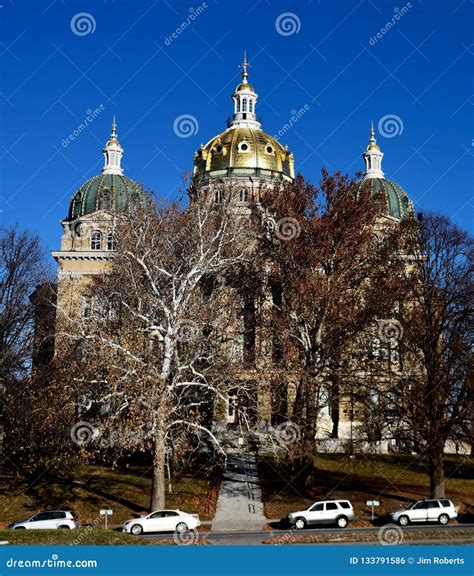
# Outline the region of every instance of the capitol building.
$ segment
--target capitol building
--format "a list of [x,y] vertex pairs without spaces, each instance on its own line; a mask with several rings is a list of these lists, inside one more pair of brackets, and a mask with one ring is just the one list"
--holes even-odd
[[[115,250],[114,215],[134,204],[144,202],[142,188],[124,172],[120,162],[124,153],[114,117],[111,134],[103,149],[104,165],[102,172],[83,183],[71,199],[68,213],[61,223],[62,229],[60,248],[52,253],[58,267],[56,288],[57,310],[71,318],[87,317],[91,312],[92,303],[84,292],[93,277],[103,273]],[[245,57],[242,66],[242,79],[231,95],[233,110],[225,129],[199,148],[194,154],[193,183],[190,189],[191,202],[203,195],[212,197],[217,204],[221,201],[224,188],[232,190],[236,214],[246,214],[250,204],[258,204],[261,190],[271,188],[281,181],[294,182],[297,160],[291,150],[265,131],[257,114],[258,95],[253,85],[249,82],[248,63]],[[365,166],[364,175],[357,187],[356,195],[368,184],[373,194],[382,199],[384,207],[380,220],[393,224],[414,212],[412,202],[400,185],[386,178],[382,168],[383,153],[379,147],[372,125],[368,144],[363,154]],[[328,449],[339,449],[334,442],[352,437],[362,416],[362,411],[343,400],[333,407],[329,393],[320,415],[320,440],[327,443]],[[275,413],[291,419],[292,390],[287,381],[277,388],[279,397],[273,399],[264,383],[270,372],[259,370],[257,361],[252,369],[260,420],[272,422]],[[234,399],[229,399],[224,415],[219,417],[218,428],[230,430],[237,425],[238,413]],[[252,346],[252,338],[246,338],[240,344]],[[337,420],[337,429],[334,434],[334,424]]]

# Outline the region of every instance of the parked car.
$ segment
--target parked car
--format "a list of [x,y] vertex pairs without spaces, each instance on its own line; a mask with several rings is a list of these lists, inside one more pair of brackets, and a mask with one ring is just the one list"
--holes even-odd
[[173,532],[182,533],[197,528],[200,524],[200,520],[198,514],[191,514],[178,510],[160,510],[151,513],[147,516],[128,520],[123,523],[122,531],[130,533],[134,535],[139,535],[145,532]]
[[416,502],[406,509],[395,511],[390,514],[390,518],[401,526],[405,526],[410,523],[425,522],[437,522],[443,525],[447,524],[452,519],[457,518],[457,511],[451,500],[445,499],[428,499]]
[[74,512],[70,510],[53,510],[49,511],[43,511],[36,514],[29,519],[13,523],[9,525],[9,528],[16,529],[75,529],[80,527],[80,521],[78,515]]
[[313,503],[307,510],[290,513],[287,518],[291,527],[298,529],[302,529],[307,526],[319,524],[335,524],[341,528],[345,528],[349,522],[355,518],[352,505],[348,500],[331,500]]

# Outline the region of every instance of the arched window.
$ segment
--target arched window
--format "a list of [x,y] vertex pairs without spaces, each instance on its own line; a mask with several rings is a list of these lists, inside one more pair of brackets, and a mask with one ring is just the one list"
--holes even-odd
[[222,201],[222,190],[215,190],[214,195],[214,202],[217,203],[221,203]]
[[117,244],[115,236],[113,232],[109,232],[107,236],[107,250],[110,251],[115,251],[117,248]]
[[237,112],[240,112],[241,106],[240,98],[237,98]]
[[92,232],[90,246],[91,250],[101,250],[102,248],[102,233],[96,230]]
[[249,100],[249,112],[253,113],[253,100]]
[[247,98],[243,99],[242,106],[242,110],[243,112],[247,112],[247,99],[245,99]]
[[241,189],[239,192],[239,198],[241,203],[245,203],[248,202],[248,193],[247,189]]

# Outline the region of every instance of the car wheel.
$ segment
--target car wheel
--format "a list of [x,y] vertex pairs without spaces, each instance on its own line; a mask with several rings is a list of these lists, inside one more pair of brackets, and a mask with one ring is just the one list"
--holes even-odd
[[131,527],[130,531],[132,534],[137,536],[142,534],[143,532],[143,527],[139,524],[135,524]]
[[59,528],[57,529],[69,529],[71,528],[67,525],[61,525],[57,527]]
[[448,524],[449,520],[449,516],[447,514],[443,514],[439,516],[438,521],[440,524],[444,525]]
[[339,528],[344,528],[347,526],[348,522],[347,518],[345,516],[341,516],[336,519],[336,523]]
[[294,527],[299,530],[304,529],[306,526],[306,520],[303,518],[297,518],[294,524]]
[[401,526],[407,526],[409,522],[409,520],[407,516],[405,514],[398,519],[398,524]]
[[176,528],[176,532],[180,534],[185,532],[188,530],[188,526],[183,522],[181,522],[177,524]]

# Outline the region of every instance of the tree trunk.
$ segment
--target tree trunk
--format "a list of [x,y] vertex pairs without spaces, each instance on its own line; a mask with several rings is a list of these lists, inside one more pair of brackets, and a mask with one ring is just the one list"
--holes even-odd
[[314,465],[314,460],[316,449],[316,439],[315,441],[317,412],[316,402],[317,394],[317,386],[314,376],[310,376],[306,382],[306,399],[306,422],[303,431],[303,436],[302,443],[303,447],[301,463],[303,485],[305,489],[313,488],[315,480]]
[[429,466],[430,488],[430,496],[433,498],[445,498],[445,487],[444,464],[444,441],[434,441],[429,448]]
[[151,511],[158,510],[165,507],[165,502],[166,498],[165,493],[165,481],[166,459],[166,455],[164,434],[162,430],[158,430],[155,435],[153,450],[152,484],[150,507]]
[[337,378],[335,378],[332,385],[331,389],[330,398],[330,410],[332,422],[332,427],[331,438],[338,439],[339,419],[340,408],[339,395],[340,392],[339,387],[339,383]]

